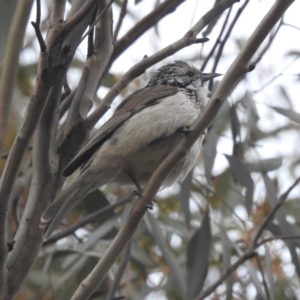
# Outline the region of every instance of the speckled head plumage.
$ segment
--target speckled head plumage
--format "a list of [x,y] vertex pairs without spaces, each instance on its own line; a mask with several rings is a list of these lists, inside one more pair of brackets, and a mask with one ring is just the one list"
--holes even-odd
[[163,66],[153,73],[147,85],[147,87],[158,85],[168,85],[180,88],[186,88],[193,82],[199,81],[201,84],[201,72],[194,67],[183,61],[175,61],[175,62],[167,64]]

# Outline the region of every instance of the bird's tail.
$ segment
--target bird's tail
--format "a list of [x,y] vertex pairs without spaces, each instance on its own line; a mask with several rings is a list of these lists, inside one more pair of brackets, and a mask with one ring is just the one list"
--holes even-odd
[[68,188],[63,192],[50,204],[41,217],[40,227],[44,229],[44,240],[47,240],[55,229],[60,223],[63,219],[67,212],[71,210],[71,208],[75,205],[77,201],[88,193],[92,191],[93,185],[97,188],[92,182],[87,183],[84,175],[82,175]]

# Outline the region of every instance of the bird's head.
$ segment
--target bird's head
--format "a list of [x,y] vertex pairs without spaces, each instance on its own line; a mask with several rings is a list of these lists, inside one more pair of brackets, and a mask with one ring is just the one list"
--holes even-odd
[[167,64],[163,66],[153,73],[147,85],[147,87],[158,85],[169,85],[180,88],[184,88],[194,90],[198,89],[204,82],[220,75],[221,74],[212,73],[208,74],[206,73],[202,73],[196,68],[183,61],[175,61],[175,62]]

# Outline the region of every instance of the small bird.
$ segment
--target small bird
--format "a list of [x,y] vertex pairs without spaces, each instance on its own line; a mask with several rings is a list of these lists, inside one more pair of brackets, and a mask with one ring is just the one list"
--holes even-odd
[[[175,61],[160,68],[152,74],[148,83],[145,87],[129,95],[116,109],[113,115],[96,133],[64,170],[62,176],[68,176],[81,166],[80,175],[71,186],[61,193],[57,197],[43,213],[40,226],[45,227],[44,239],[47,239],[62,220],[67,212],[73,207],[78,200],[107,183],[114,182],[123,185],[134,184],[140,192],[154,172],[166,157],[182,139],[183,134],[187,134],[190,128],[204,109],[209,99],[209,91],[203,86],[204,82],[220,75],[215,73],[202,73],[196,68],[183,61]],[[182,158],[163,182],[163,186],[167,186],[177,181],[183,181],[187,174],[195,165],[201,150],[203,137],[201,135],[183,159]]]

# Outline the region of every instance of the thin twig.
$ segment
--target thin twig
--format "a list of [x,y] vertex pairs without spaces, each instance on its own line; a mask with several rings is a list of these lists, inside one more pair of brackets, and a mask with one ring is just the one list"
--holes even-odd
[[94,24],[96,17],[98,9],[98,5],[96,5],[93,12],[90,23],[90,28],[91,30],[88,35],[88,41],[87,56],[88,58],[94,54]]
[[[250,0],[246,0],[243,5],[239,8],[236,14],[227,31],[224,37],[224,39],[220,42],[218,51],[216,55],[213,67],[211,72],[214,73],[216,70],[220,59],[223,52],[225,46],[232,31],[241,15],[244,10],[248,4]],[[213,80],[210,80],[209,83],[209,90],[212,90],[213,82]]]
[[45,52],[47,49],[44,39],[41,33],[40,28],[38,24],[34,22],[31,22],[31,23],[34,28],[40,47],[40,51],[42,52]]
[[270,298],[270,294],[268,286],[266,281],[265,278],[262,266],[260,260],[259,256],[256,256],[257,265],[262,277],[262,280],[266,295],[267,299],[268,300],[272,299]]
[[272,44],[283,23],[283,19],[282,17],[277,27],[273,33],[270,33],[269,39],[267,43],[261,52],[258,56],[253,62],[254,66],[255,65],[262,59],[264,55],[270,47]]
[[40,26],[41,14],[41,5],[40,0],[36,0],[36,11],[37,9],[36,16],[36,22],[37,26]]
[[264,84],[258,89],[254,91],[253,90],[253,94],[255,94],[261,92],[263,90],[273,82],[279,77],[283,75],[284,71],[285,71],[292,65],[293,65],[296,60],[299,59],[300,55],[297,55],[290,63],[285,66],[287,67],[284,67],[282,71],[277,74]]
[[127,11],[127,6],[128,0],[123,0],[120,13],[119,16],[118,22],[115,28],[114,35],[113,34],[113,39],[114,43],[116,41],[121,27],[125,16]]
[[257,242],[256,248],[257,248],[266,243],[271,242],[277,240],[288,240],[299,239],[300,237],[300,235],[296,235],[288,236],[280,235],[282,236],[275,236],[267,238],[262,240],[258,243]]
[[269,213],[262,224],[260,226],[258,230],[253,239],[252,244],[255,246],[253,247],[257,247],[259,238],[260,238],[263,232],[266,228],[270,221],[275,215],[278,210],[279,210],[286,200],[290,192],[298,185],[300,181],[300,177],[298,178],[297,178],[295,182],[289,187],[287,191],[280,196],[279,201],[273,208]]
[[87,224],[93,222],[98,219],[102,215],[114,210],[116,208],[120,206],[122,206],[131,201],[134,196],[134,193],[131,193],[127,195],[118,200],[117,201],[117,202],[111,205],[109,205],[95,212],[84,217],[74,224],[70,226],[66,229],[61,231],[58,233],[53,235],[43,243],[43,246],[45,246],[53,243],[74,233],[78,229],[83,227]]
[[97,1],[95,0],[87,0],[78,12],[73,15],[73,16],[64,23],[62,27],[62,31],[66,31],[68,32],[84,19],[93,7],[94,6],[96,5]]
[[230,7],[227,14],[223,24],[220,32],[211,50],[204,61],[200,70],[203,72],[209,60],[213,55],[218,45],[221,41],[222,36],[225,29],[227,25],[229,18],[230,15],[232,11],[232,7]]
[[213,292],[214,292],[216,288],[224,282],[239,266],[248,260],[256,256],[258,254],[253,250],[249,250],[242,256],[233,264],[227,269],[225,273],[224,272],[217,281],[206,289],[197,297],[193,300],[203,300]]
[[101,12],[97,17],[96,19],[91,25],[88,31],[84,34],[79,43],[80,44],[90,33],[94,28],[95,26],[99,21],[103,15],[112,4],[114,1],[115,0],[111,0]]
[[128,47],[148,30],[151,28],[167,15],[173,12],[180,4],[184,2],[184,0],[166,0],[159,5],[151,12],[142,19],[135,24],[125,35],[116,42],[114,51],[109,65],[111,65]]

